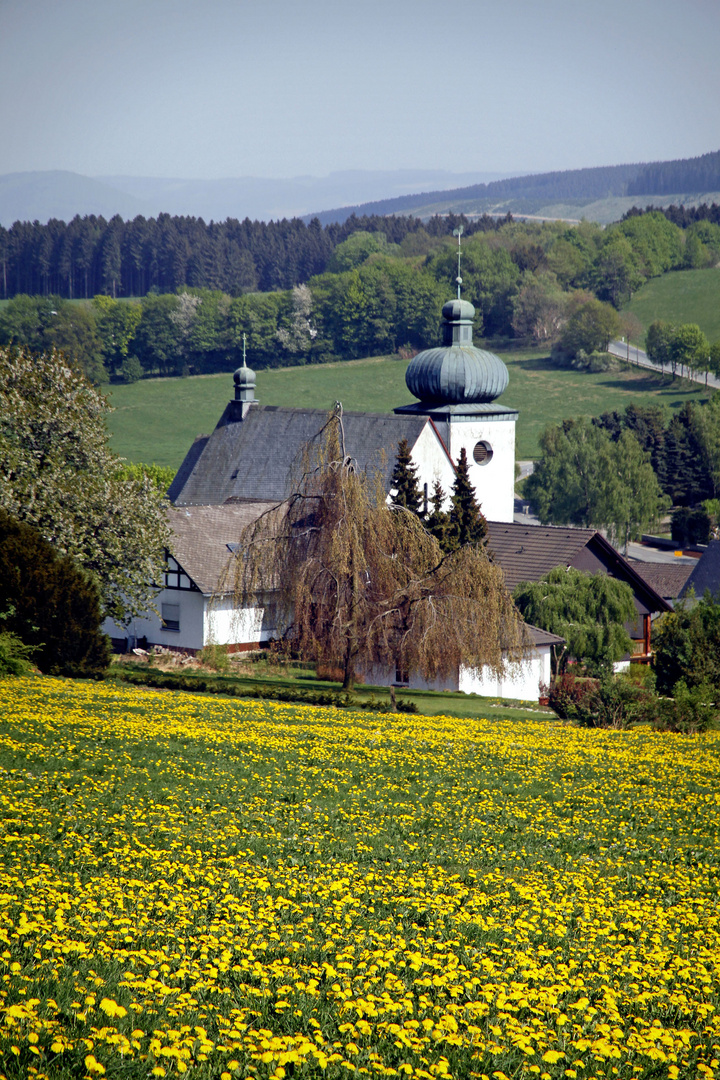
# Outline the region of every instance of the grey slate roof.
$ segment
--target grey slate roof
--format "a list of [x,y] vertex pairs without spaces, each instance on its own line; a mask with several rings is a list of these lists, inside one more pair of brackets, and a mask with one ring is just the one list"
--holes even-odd
[[667,600],[675,600],[680,596],[689,576],[697,567],[688,563],[678,563],[674,564],[633,560],[632,565],[660,596]]
[[[325,410],[294,409],[255,405],[249,410],[244,420],[239,420],[235,402],[230,402],[213,433],[195,441],[168,492],[169,498],[177,505],[220,505],[228,500],[279,501],[289,495],[289,475],[307,443],[318,435],[328,418]],[[404,436],[412,448],[426,425],[431,423],[427,416],[398,416],[393,414],[349,413],[343,415],[347,454],[357,459],[360,469],[377,468],[388,482],[396,461],[398,443]]]
[[186,573],[203,593],[207,595],[214,593],[222,581],[224,573],[234,556],[227,545],[238,541],[243,528],[252,522],[264,511],[275,504],[271,502],[245,502],[240,504],[184,507],[167,511],[168,521],[173,534],[170,552]]
[[720,597],[720,540],[711,540],[692,572],[680,594],[682,598],[693,589],[696,599],[701,600],[707,589],[716,599]]

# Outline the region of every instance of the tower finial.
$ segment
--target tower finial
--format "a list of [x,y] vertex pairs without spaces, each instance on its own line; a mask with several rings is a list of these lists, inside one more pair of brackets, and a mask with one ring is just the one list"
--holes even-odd
[[457,286],[457,296],[459,300],[461,297],[461,292],[462,278],[460,274],[461,248],[461,239],[464,229],[462,224],[453,230],[453,236],[457,236],[458,240],[458,273],[456,278]]
[[243,332],[243,366],[246,366],[246,334],[247,333]]

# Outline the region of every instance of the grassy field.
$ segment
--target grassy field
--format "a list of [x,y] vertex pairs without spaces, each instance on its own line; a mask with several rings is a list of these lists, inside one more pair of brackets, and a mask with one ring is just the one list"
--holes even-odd
[[653,321],[660,319],[678,323],[697,323],[712,343],[720,339],[720,267],[706,270],[689,270],[669,273],[649,281],[637,292],[625,310],[634,314],[646,330]]
[[[510,372],[510,382],[501,402],[520,409],[517,431],[517,456],[528,459],[538,455],[538,435],[549,422],[556,423],[569,416],[594,416],[608,410],[625,408],[631,402],[660,404],[674,410],[689,400],[705,400],[708,393],[698,385],[677,379],[671,383],[653,373],[624,365],[616,372],[589,374],[555,369],[541,352],[524,350],[502,354]],[[127,459],[178,467],[195,436],[213,429],[233,391],[231,374],[147,380],[129,386],[119,385],[107,389],[115,410],[110,419],[113,449]],[[404,382],[406,364],[398,359],[384,358],[258,372],[256,394],[264,405],[329,409],[339,399],[347,410],[387,412],[412,400]]]
[[255,702],[248,704],[97,684],[36,678],[3,681],[0,717],[0,851],[0,1074],[9,1080],[175,1077],[227,1080],[368,1076],[510,1080],[713,1078],[720,1054],[720,951],[718,814],[720,737],[589,731],[552,723],[379,716]]

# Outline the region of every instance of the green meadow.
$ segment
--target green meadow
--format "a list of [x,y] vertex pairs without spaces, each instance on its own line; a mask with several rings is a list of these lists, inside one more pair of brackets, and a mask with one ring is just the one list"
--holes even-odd
[[677,271],[649,280],[634,296],[624,311],[636,315],[646,332],[652,321],[660,319],[676,323],[697,323],[712,343],[720,339],[720,267],[712,269]]
[[[702,387],[680,379],[671,381],[651,372],[622,364],[617,371],[594,374],[555,369],[542,351],[519,350],[502,354],[510,373],[510,383],[500,402],[518,408],[517,456],[521,459],[539,456],[538,437],[545,426],[571,416],[596,416],[608,410],[623,410],[629,403],[658,404],[669,410],[679,409],[685,402],[707,400],[708,392]],[[212,431],[234,389],[230,372],[218,375],[144,380],[134,384],[108,387],[106,391],[115,410],[109,419],[113,450],[130,461],[144,461],[177,468],[196,435]],[[390,356],[317,366],[258,371],[256,395],[262,404],[286,407],[330,409],[338,399],[346,410],[387,412],[412,400],[404,382],[406,363]]]

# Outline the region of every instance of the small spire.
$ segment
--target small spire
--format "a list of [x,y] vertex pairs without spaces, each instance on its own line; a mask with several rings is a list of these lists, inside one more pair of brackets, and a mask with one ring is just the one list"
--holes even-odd
[[464,231],[463,225],[462,224],[453,230],[453,235],[458,237],[458,273],[456,278],[457,286],[457,296],[458,300],[461,299],[461,292],[462,278],[460,274],[461,250],[461,237]]

